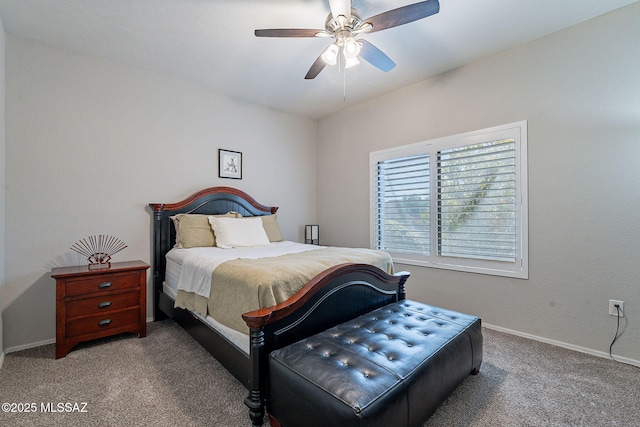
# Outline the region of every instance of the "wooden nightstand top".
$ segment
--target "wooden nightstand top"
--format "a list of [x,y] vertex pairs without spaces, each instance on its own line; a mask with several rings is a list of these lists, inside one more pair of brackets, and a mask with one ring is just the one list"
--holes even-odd
[[147,269],[151,266],[139,260],[134,261],[118,262],[111,263],[110,268],[90,269],[88,265],[63,267],[57,267],[52,269],[51,277],[56,278],[62,278],[68,276],[77,276],[101,274],[106,274],[116,272]]

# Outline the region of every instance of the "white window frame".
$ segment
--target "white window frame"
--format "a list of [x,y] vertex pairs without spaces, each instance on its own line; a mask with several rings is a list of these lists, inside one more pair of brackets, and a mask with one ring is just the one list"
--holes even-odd
[[437,248],[437,203],[430,202],[431,244],[431,253],[423,255],[419,254],[390,253],[396,263],[502,276],[528,279],[528,198],[527,165],[527,120],[509,124],[388,149],[370,153],[370,248],[376,248],[377,243],[377,208],[377,164],[382,161],[420,154],[429,153],[431,165],[430,174],[431,195],[437,194],[437,168],[436,164],[438,151],[458,147],[505,139],[515,139],[516,205],[516,253],[515,262],[494,261],[440,256],[434,248]]

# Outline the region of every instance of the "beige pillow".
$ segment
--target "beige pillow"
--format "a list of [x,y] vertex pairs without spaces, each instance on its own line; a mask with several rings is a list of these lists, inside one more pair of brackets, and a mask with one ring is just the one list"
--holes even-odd
[[211,216],[208,219],[216,237],[216,246],[220,248],[250,247],[253,246],[266,246],[270,245],[269,240],[262,224],[262,220],[258,217],[242,218],[217,217]]
[[262,222],[263,222],[263,226],[268,237],[270,242],[276,242],[283,241],[284,239],[281,233],[281,231],[277,222],[277,214],[272,214],[274,215],[261,216]]
[[[211,247],[215,246],[215,236],[208,220],[209,215],[199,214],[179,214],[172,217],[176,231],[176,243],[174,247],[179,248],[206,247]],[[230,212],[220,215],[215,216],[220,217],[241,218],[242,216],[236,212]]]

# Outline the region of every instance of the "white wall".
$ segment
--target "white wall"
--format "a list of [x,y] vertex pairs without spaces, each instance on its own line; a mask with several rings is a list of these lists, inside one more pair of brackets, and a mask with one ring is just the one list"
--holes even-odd
[[[82,263],[69,248],[77,240],[95,234],[113,235],[125,241],[128,248],[116,255],[114,261],[137,259],[149,262],[151,216],[147,204],[151,202],[176,202],[203,188],[218,185],[234,186],[248,192],[263,204],[279,206],[279,222],[286,239],[302,241],[303,224],[316,219],[316,122],[227,98],[190,84],[97,59],[55,50],[34,42],[8,35],[6,53],[7,132],[6,137],[6,273],[4,322],[5,326],[4,347],[9,350],[53,340],[55,336],[55,282],[50,277],[50,267]],[[220,147],[243,152],[243,180],[218,179],[217,151]]]
[[5,170],[6,166],[5,155],[5,35],[1,17],[0,18],[0,366],[1,368],[4,351],[3,340],[3,315],[5,286],[5,190]]
[[614,355],[640,362],[640,231],[640,172],[640,42],[640,2],[612,13],[395,92],[319,121],[319,179],[318,214],[323,244],[369,246],[369,152],[382,149],[528,119],[529,171],[529,281],[400,265],[413,273],[408,285],[408,297],[479,315],[486,323],[605,354],[617,328],[615,318],[608,315],[608,299],[625,301],[624,333],[614,347]]

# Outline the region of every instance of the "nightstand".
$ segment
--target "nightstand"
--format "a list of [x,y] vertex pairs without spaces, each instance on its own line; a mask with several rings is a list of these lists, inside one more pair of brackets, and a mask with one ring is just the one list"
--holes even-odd
[[146,270],[151,266],[141,261],[111,263],[109,268],[95,269],[83,266],[53,268],[51,275],[56,281],[56,359],[63,357],[76,345],[82,342],[126,332],[137,333],[139,337],[146,337]]

